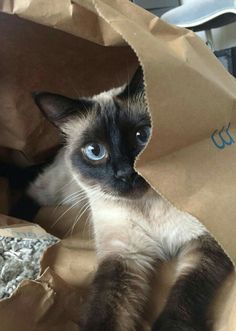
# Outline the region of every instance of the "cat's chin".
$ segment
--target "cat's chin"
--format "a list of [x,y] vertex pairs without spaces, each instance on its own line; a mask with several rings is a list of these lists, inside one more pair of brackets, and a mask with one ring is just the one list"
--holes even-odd
[[146,193],[150,190],[149,184],[140,176],[138,176],[133,184],[121,183],[122,182],[116,183],[111,183],[115,185],[108,183],[104,185],[98,182],[97,183],[93,181],[87,182],[81,178],[76,177],[77,182],[85,191],[88,195],[92,197],[95,190],[99,196],[100,191],[100,198],[104,198],[106,200],[111,200],[122,201],[126,200],[131,201],[142,199]]
[[143,187],[144,188],[133,189],[129,191],[126,192],[112,191],[106,189],[102,189],[102,192],[106,198],[114,200],[137,200],[142,199],[145,194],[146,194],[149,188],[148,184],[147,186]]

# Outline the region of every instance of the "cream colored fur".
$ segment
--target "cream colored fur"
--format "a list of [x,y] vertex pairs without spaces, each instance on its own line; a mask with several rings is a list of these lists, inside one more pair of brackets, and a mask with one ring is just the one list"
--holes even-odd
[[[62,128],[68,137],[67,146],[60,151],[53,164],[46,169],[29,188],[28,193],[42,205],[54,205],[61,202],[72,204],[73,198],[75,192],[86,192],[90,201],[91,215],[91,219],[94,229],[95,241],[97,252],[99,259],[103,259],[110,255],[119,255],[125,258],[134,259],[141,268],[151,268],[152,263],[155,259],[166,260],[177,255],[181,247],[182,247],[192,240],[197,238],[205,233],[206,229],[199,223],[197,219],[186,213],[179,211],[158,194],[150,187],[146,194],[140,199],[136,200],[131,200],[119,199],[110,195],[105,195],[98,186],[91,188],[81,181],[79,174],[73,170],[70,161],[70,155],[75,148],[80,135],[90,124],[94,115],[91,111],[90,117],[70,121]],[[93,97],[98,103],[113,103],[113,96],[122,91],[123,87],[117,89],[113,89],[108,92],[104,92],[97,96]],[[195,266],[196,260],[190,258],[185,264],[187,269],[191,265]],[[184,265],[179,267],[179,272],[185,270]],[[132,106],[128,109],[132,112]]]

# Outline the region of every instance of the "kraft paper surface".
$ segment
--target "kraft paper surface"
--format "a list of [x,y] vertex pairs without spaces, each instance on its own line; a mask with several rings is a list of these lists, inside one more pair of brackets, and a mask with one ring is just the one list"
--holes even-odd
[[[60,140],[57,131],[41,115],[33,103],[30,92],[44,90],[60,93],[73,97],[90,95],[120,85],[129,80],[140,61],[144,71],[147,104],[152,116],[153,130],[151,141],[136,163],[137,169],[149,182],[158,191],[177,207],[197,217],[213,234],[232,259],[236,262],[236,203],[236,177],[234,171],[236,160],[236,82],[198,37],[190,31],[168,25],[156,17],[126,0],[65,1],[26,0],[2,1],[0,3],[0,60],[0,97],[1,101],[0,124],[0,136],[1,156],[19,164],[30,164],[39,162],[55,151]],[[79,226],[74,226],[75,214],[68,212],[56,223],[58,216],[63,210],[54,211],[49,208],[42,208],[35,220],[46,230],[42,230],[38,226],[12,219],[5,215],[0,218],[2,226],[1,233],[10,235],[16,231],[23,236],[32,233],[40,235],[46,231],[56,235],[62,239],[59,243],[48,249],[41,261],[43,276],[35,281],[25,281],[11,298],[0,302],[1,331],[18,331],[77,330],[76,323],[79,317],[79,309],[96,268],[96,260],[91,233],[85,217]],[[215,331],[236,331],[236,292],[235,277],[228,280],[217,297],[213,310],[216,322]],[[4,204],[4,195],[0,205],[2,213],[7,213]],[[171,283],[165,275],[167,293]],[[0,181],[3,193],[7,188],[7,184]]]

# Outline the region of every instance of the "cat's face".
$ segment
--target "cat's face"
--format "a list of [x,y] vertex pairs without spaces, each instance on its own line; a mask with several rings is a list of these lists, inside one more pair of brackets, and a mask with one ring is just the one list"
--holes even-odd
[[67,143],[67,151],[69,166],[81,186],[88,190],[95,187],[107,195],[129,199],[141,197],[147,189],[148,185],[144,179],[134,170],[134,163],[137,156],[146,145],[149,138],[151,129],[150,124],[150,118],[146,110],[141,72],[139,68],[129,85],[125,87],[111,90],[90,98],[75,100],[52,94],[46,93],[41,93],[36,95],[36,102],[43,111],[52,122],[60,127],[66,135]]

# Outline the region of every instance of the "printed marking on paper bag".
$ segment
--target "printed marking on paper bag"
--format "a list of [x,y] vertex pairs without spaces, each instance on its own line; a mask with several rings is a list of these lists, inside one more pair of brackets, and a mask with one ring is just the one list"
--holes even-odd
[[220,131],[218,129],[214,131],[212,135],[211,134],[211,138],[215,146],[219,149],[223,149],[227,146],[229,146],[235,143],[234,137],[232,136],[232,132],[230,132],[230,122],[227,128],[223,127]]

